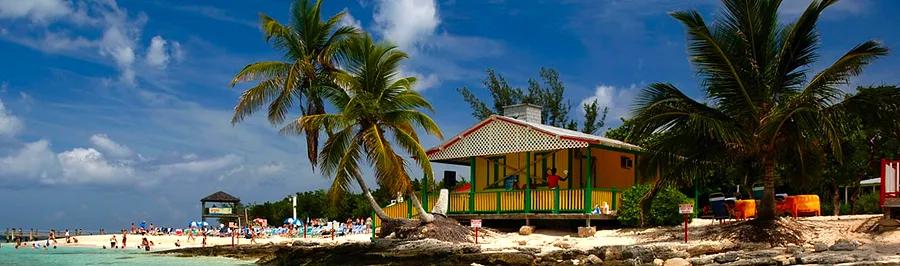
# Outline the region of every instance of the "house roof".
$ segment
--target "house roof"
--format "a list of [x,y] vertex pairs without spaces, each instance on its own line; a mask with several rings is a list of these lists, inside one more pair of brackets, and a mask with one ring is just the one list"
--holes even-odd
[[236,197],[222,191],[218,191],[202,199],[201,200],[201,201],[208,202],[238,202],[241,200],[240,199]]
[[459,159],[474,156],[484,156],[531,151],[543,151],[586,147],[592,144],[601,145],[609,147],[634,151],[641,151],[641,148],[635,145],[616,140],[538,123],[533,123],[513,118],[497,115],[493,115],[438,146],[432,148],[427,151],[428,159],[435,161]]

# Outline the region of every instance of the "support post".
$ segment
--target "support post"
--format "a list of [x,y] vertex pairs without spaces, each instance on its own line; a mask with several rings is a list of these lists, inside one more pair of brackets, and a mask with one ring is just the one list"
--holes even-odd
[[475,207],[475,186],[476,164],[476,157],[472,156],[474,157],[470,157],[470,178],[469,182],[470,186],[469,197],[468,201],[469,200],[468,204],[469,208],[469,214],[474,213]]
[[617,190],[614,186],[611,190],[612,197],[611,202],[611,209],[613,210],[617,210]]
[[554,214],[558,214],[560,211],[560,190],[558,186],[555,188],[553,188],[554,196],[554,207],[553,212]]
[[525,196],[525,200],[524,213],[531,213],[531,179],[531,152],[526,152],[526,183]]
[[[567,149],[567,170],[572,171],[573,176],[574,175],[573,166],[573,156],[574,150],[570,149]],[[568,186],[569,189],[573,189],[573,179],[571,176],[567,176]]]
[[406,204],[407,208],[407,218],[410,219],[412,218],[412,204],[408,201],[403,202]]
[[584,213],[591,213],[592,203],[593,180],[592,175],[593,164],[592,157],[591,148],[589,145],[586,149],[587,170],[585,171],[586,175],[585,198]]
[[501,193],[502,192],[498,191],[496,193],[496,213],[499,214],[501,213]]
[[428,193],[429,181],[427,173],[424,177],[423,175],[423,181],[421,185],[421,195],[422,200],[421,201],[423,208],[426,212],[431,210],[428,210]]
[[[371,240],[374,241],[376,237],[375,230],[376,232],[376,219],[377,217],[374,211],[374,209],[371,214],[372,218],[371,227]],[[305,230],[304,232],[304,237],[305,235]]]

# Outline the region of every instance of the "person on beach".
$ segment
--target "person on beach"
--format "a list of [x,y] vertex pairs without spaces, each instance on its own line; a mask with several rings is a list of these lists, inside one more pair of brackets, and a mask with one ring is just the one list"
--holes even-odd
[[207,242],[207,237],[206,233],[202,233],[202,241],[201,246],[204,247],[206,246]]
[[21,237],[17,237],[15,238],[16,244],[15,248],[18,249],[22,244]]
[[181,247],[181,244],[179,239],[176,239],[175,246],[177,247]]
[[130,232],[132,234],[134,234],[136,231],[136,227],[134,223],[131,223]]
[[147,238],[143,236],[141,244],[143,247],[145,251],[150,251],[150,244]]
[[67,244],[70,243],[70,234],[69,229],[65,229],[64,234],[66,241]]
[[115,235],[111,235],[113,236],[110,239],[110,248],[112,249],[117,248],[117,239]]
[[127,236],[127,232],[123,230],[122,235],[122,249],[125,249],[126,247]]
[[35,240],[35,233],[36,233],[34,229],[32,228],[30,228],[29,232],[29,236],[28,241],[31,242]]
[[187,234],[188,232],[187,242],[192,243],[193,243],[194,239],[195,239],[193,233],[193,229],[189,229],[191,230],[186,230],[188,231]]
[[48,239],[50,241],[52,241],[54,245],[57,244],[56,238],[56,234],[55,229],[51,229],[49,232]]

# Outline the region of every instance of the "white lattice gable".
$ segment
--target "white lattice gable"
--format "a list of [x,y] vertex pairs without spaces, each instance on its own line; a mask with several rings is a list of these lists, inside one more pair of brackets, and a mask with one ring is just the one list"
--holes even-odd
[[542,132],[527,124],[520,124],[493,117],[479,124],[472,130],[465,132],[446,144],[430,150],[429,155],[429,160],[442,160],[464,158],[475,156],[486,156],[528,151],[540,151],[587,147],[590,143],[586,141],[560,137]]

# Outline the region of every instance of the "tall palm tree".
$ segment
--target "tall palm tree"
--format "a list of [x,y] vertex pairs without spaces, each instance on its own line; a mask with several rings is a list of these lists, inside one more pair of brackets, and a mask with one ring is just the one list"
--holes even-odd
[[359,164],[364,159],[372,164],[377,182],[392,193],[402,192],[409,196],[420,214],[421,221],[430,222],[435,218],[423,209],[413,190],[405,159],[398,154],[398,149],[412,156],[427,178],[432,178],[432,169],[424,149],[421,145],[416,129],[421,128],[427,134],[442,138],[442,133],[433,120],[420,110],[432,110],[431,104],[412,88],[417,80],[413,77],[399,77],[398,66],[408,56],[389,43],[374,43],[369,35],[349,39],[340,58],[341,66],[345,71],[334,74],[336,87],[321,92],[335,107],[337,112],[322,114],[308,114],[287,125],[281,132],[295,133],[329,127],[334,132],[326,141],[320,154],[321,160],[319,166],[324,174],[336,176],[330,189],[330,195],[339,195],[349,190],[352,182],[357,183],[379,217],[383,220],[392,220],[380,207],[370,193]]
[[[348,26],[339,26],[339,22],[346,14],[341,12],[323,21],[321,15],[322,0],[311,3],[307,0],[296,0],[290,7],[291,18],[287,26],[264,14],[260,15],[261,28],[267,42],[271,43],[276,49],[283,53],[283,60],[258,62],[247,65],[235,75],[231,82],[231,87],[241,82],[255,81],[257,84],[243,92],[234,110],[232,124],[238,123],[267,104],[267,120],[274,125],[281,125],[294,106],[299,106],[302,115],[325,113],[325,108],[319,88],[332,82],[330,76],[337,70],[335,59],[339,54],[340,48],[351,37],[359,33],[358,29]],[[308,158],[314,167],[317,161],[320,131],[305,131]]]
[[[774,193],[777,167],[780,161],[789,160],[796,165],[781,166],[805,169],[804,159],[815,155],[824,148],[839,156],[845,104],[839,101],[842,95],[839,86],[847,84],[849,78],[858,75],[867,64],[889,51],[876,41],[864,41],[808,79],[808,69],[818,58],[817,50],[819,41],[816,25],[822,12],[837,0],[815,0],[793,23],[781,24],[777,15],[781,0],[723,0],[724,10],[712,25],[708,25],[697,11],[673,12],[672,16],[686,26],[690,60],[703,80],[701,87],[706,100],[702,103],[689,97],[672,84],[656,83],[644,89],[636,101],[631,138],[639,139],[658,132],[660,136],[646,148],[651,151],[650,160],[662,164],[667,161],[681,168],[682,173],[709,166],[708,162],[749,162],[761,175],[764,191],[759,213],[760,220],[770,220],[775,218]],[[678,171],[663,171],[672,174],[679,175]]]

